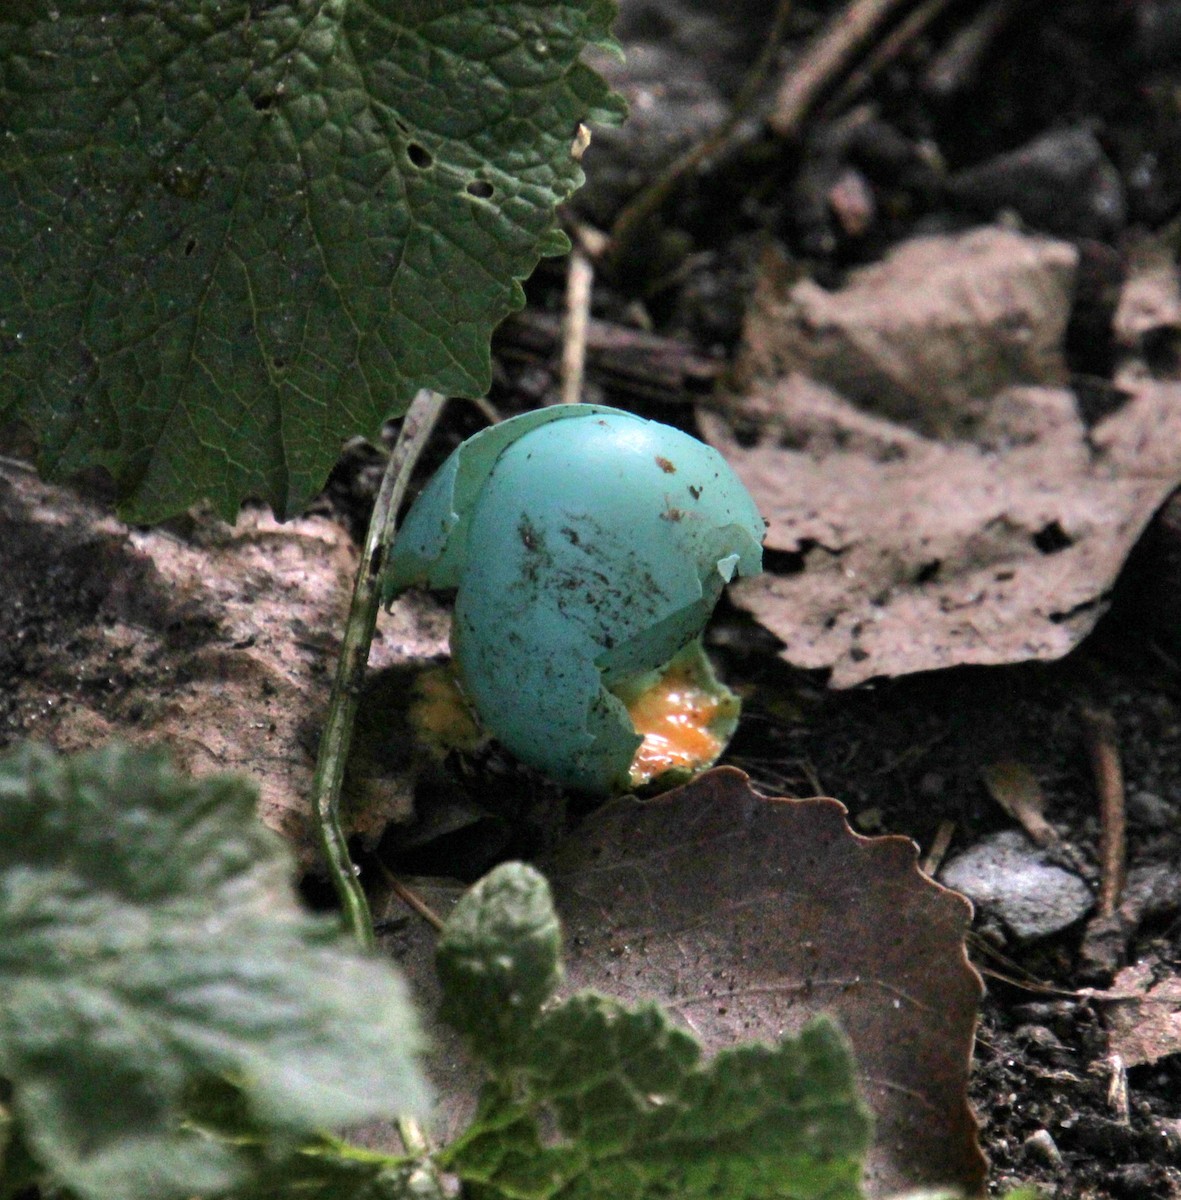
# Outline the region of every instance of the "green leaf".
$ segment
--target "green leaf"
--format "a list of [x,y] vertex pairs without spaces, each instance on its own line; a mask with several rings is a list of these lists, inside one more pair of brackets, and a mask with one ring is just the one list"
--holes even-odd
[[30,746],[0,761],[0,1074],[12,1084],[12,1111],[24,1143],[52,1180],[87,1198],[162,1200],[224,1191],[246,1176],[251,1158],[211,1116],[210,1097],[236,1096],[246,1132],[274,1158],[311,1131],[422,1108],[425,1090],[414,1056],[420,1038],[401,981],[386,964],[358,953],[330,920],[306,914],[293,898],[287,852],[255,819],[256,794],[247,783],[227,777],[189,781],[173,773],[160,755],[115,747],[70,759]]
[[444,1193],[435,1173],[429,1166],[413,1162],[397,1162],[386,1156],[340,1145],[325,1144],[304,1149],[279,1163],[267,1165],[249,1185],[226,1196],[224,1200],[318,1200],[444,1200]]
[[450,917],[438,945],[436,963],[444,996],[440,1016],[467,1036],[479,1056],[491,1063],[510,1062],[520,1054],[520,1043],[530,1035],[540,1009],[560,981],[560,929],[546,880],[538,872],[518,862],[499,865],[463,896]]
[[0,13],[0,419],[23,419],[40,438],[43,469],[56,477],[97,462],[112,471],[126,515],[146,521],[176,512],[204,494],[231,520],[243,495],[260,494],[281,514],[297,510],[321,485],[347,435],[377,436],[382,420],[402,412],[419,387],[476,396],[488,387],[490,331],[523,300],[520,285],[542,255],[560,251],[553,211],[583,180],[569,150],[579,122],[618,119],[622,104],[578,57],[589,44],[607,44],[614,0],[27,0]]
[[[751,1044],[724,1051],[705,1063],[699,1043],[654,1005],[630,1010],[607,998],[583,993],[545,1010],[540,1009],[556,974],[548,890],[528,867],[500,867],[460,901],[443,935],[439,958],[447,1012],[491,1070],[472,1126],[442,1154],[442,1164],[461,1177],[476,1200],[654,1200],[658,1197],[770,1200],[775,1197],[851,1200],[860,1196],[862,1164],[870,1139],[870,1119],[855,1090],[853,1057],[832,1021],[819,1019],[773,1047]],[[498,1030],[480,1006],[500,996],[519,996],[516,1022]]]

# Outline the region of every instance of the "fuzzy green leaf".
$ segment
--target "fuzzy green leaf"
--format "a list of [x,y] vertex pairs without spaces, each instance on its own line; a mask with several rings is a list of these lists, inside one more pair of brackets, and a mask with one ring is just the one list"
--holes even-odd
[[552,994],[560,979],[560,930],[547,883],[538,872],[520,863],[507,863],[495,869],[465,894],[451,915],[438,946],[437,966],[444,993],[441,1017],[468,1037],[479,1055],[490,1063],[510,1062],[519,1056],[522,1040],[528,1038],[541,1007]]
[[208,1098],[237,1098],[244,1131],[274,1157],[311,1131],[422,1108],[425,1090],[414,1055],[420,1038],[401,981],[386,964],[358,953],[332,922],[303,912],[289,887],[291,865],[282,844],[256,821],[254,789],[235,778],[183,779],[158,755],[115,747],[70,759],[30,746],[0,761],[0,1073],[12,1086],[12,1109],[22,1140],[50,1180],[94,1200],[160,1200],[221,1192],[248,1176],[252,1157],[211,1114]]
[[[728,1200],[856,1200],[870,1134],[870,1119],[856,1092],[852,1057],[843,1036],[829,1020],[819,1019],[775,1046],[750,1045],[732,1048],[705,1062],[698,1042],[654,1005],[631,1009],[594,994],[580,994],[542,1011],[543,989],[530,975],[547,958],[536,950],[534,930],[545,929],[545,946],[551,945],[549,896],[535,872],[518,867],[499,868],[458,905],[443,938],[442,947],[461,945],[468,969],[444,968],[445,1008],[492,1074],[471,1127],[441,1156],[445,1166],[460,1176],[475,1200],[644,1200],[724,1197]],[[525,994],[517,1025],[500,1029],[500,1042],[478,1005],[483,996]],[[442,949],[440,966],[460,958],[453,950]]]
[[562,251],[553,211],[583,180],[570,148],[579,122],[618,118],[621,104],[578,58],[588,44],[606,44],[614,0],[45,0],[22,0],[0,13],[0,421],[23,419],[40,439],[42,468],[56,477],[97,462],[111,469],[127,516],[155,520],[206,496],[230,519],[243,495],[261,495],[282,514],[297,510],[322,484],[345,436],[376,436],[384,419],[402,412],[419,387],[476,396],[488,387],[490,331],[523,300],[520,285],[542,255]]

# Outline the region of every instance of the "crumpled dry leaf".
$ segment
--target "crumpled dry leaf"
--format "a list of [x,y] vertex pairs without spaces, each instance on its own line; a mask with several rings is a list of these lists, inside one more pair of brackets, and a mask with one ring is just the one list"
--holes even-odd
[[1136,998],[1112,1002],[1106,1009],[1105,1015],[1108,1031],[1110,1052],[1119,1055],[1127,1067],[1154,1063],[1163,1057],[1181,1052],[1181,976],[1171,971],[1159,972],[1160,964],[1149,959],[1126,967],[1117,974],[1110,989],[1112,993],[1132,993]]
[[1181,481],[1181,384],[1141,383],[1124,405],[1088,431],[1069,390],[1025,387],[1003,390],[979,410],[972,440],[940,441],[867,414],[798,373],[776,383],[764,395],[768,416],[753,445],[744,445],[717,415],[702,414],[704,433],[728,458],[768,519],[766,574],[732,589],[731,596],[783,642],[782,657],[801,668],[830,668],[832,686],[960,664],[994,664],[1061,657],[1092,629],[1130,549],[1159,505]]
[[[555,853],[537,865],[549,878],[563,925],[567,978],[563,993],[590,987],[632,1004],[652,1000],[665,1006],[700,1038],[709,1052],[747,1040],[773,1041],[823,1010],[836,1016],[853,1043],[865,1096],[877,1124],[866,1179],[867,1194],[875,1199],[911,1187],[958,1187],[971,1196],[982,1191],[985,1167],[965,1093],[981,982],[965,955],[964,938],[971,917],[968,902],[919,873],[914,844],[902,837],[865,838],[852,833],[837,800],[772,800],[754,793],[742,771],[720,767],[655,800],[618,799],[598,811]],[[439,1134],[453,1133],[470,1109],[471,1074],[455,1034],[433,1026],[431,1076],[440,1093]],[[439,994],[431,966],[432,933],[414,919],[399,923],[386,940],[425,1010],[433,1012]],[[445,915],[458,893],[446,885],[418,890]]]
[[880,263],[855,271],[844,288],[832,293],[808,279],[790,283],[785,266],[767,261],[745,322],[742,352],[737,365],[738,393],[727,398],[728,414],[745,425],[775,422],[776,402],[767,385],[798,371],[832,387],[867,411],[903,423],[923,433],[940,434],[969,429],[997,390],[1016,384],[1062,385],[1068,376],[1061,347],[1070,312],[1078,255],[1071,244],[986,226],[961,235],[915,238],[901,244]]
[[1089,429],[1073,393],[1053,385],[1067,378],[1061,349],[1079,256],[1070,245],[990,226],[955,236],[912,239],[879,264],[853,273],[846,288],[828,293],[807,280],[786,286],[782,269],[767,269],[747,319],[735,393],[721,402],[726,419],[702,413],[704,433],[731,461],[769,520],[767,574],[733,589],[734,598],[783,641],[782,657],[803,668],[829,669],[833,686],[965,663],[991,664],[1061,657],[1092,629],[1128,552],[1154,512],[1181,479],[1181,385],[1133,381],[1128,402]]
[[1148,336],[1162,329],[1181,330],[1181,281],[1177,272],[1175,235],[1133,237],[1129,239],[1127,276],[1121,288],[1117,310],[1113,319],[1113,331],[1117,345],[1130,350],[1140,349]]
[[[309,798],[318,741],[357,558],[344,529],[323,518],[307,517],[280,524],[264,509],[245,510],[233,528],[205,515],[186,520],[178,531],[128,528],[100,506],[64,488],[50,487],[19,466],[0,464],[0,569],[8,588],[0,621],[0,711],[4,741],[28,735],[65,752],[95,746],[112,737],[170,746],[178,766],[195,774],[233,770],[253,778],[260,788],[260,817],[290,841],[302,865],[314,862],[320,851],[309,820]],[[405,609],[394,617],[373,656],[383,664],[429,659],[446,651],[446,620],[424,596],[421,614]],[[366,811],[356,823],[362,832],[406,813]]]

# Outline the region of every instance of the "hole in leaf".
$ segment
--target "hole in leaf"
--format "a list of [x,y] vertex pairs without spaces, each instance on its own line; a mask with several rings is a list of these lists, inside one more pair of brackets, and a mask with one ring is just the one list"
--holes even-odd
[[412,142],[407,145],[407,155],[412,165],[421,170],[425,170],[431,167],[433,163],[433,157],[429,151],[419,143]]
[[493,186],[485,181],[480,180],[476,180],[469,183],[466,188],[467,193],[474,197],[482,199],[491,199],[494,194],[494,190]]

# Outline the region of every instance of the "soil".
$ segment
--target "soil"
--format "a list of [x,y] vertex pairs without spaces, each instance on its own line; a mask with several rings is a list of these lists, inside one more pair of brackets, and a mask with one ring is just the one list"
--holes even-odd
[[[1100,821],[1081,712],[1088,706],[1114,713],[1128,795],[1172,796],[1168,814],[1132,804],[1128,866],[1167,863],[1175,874],[1180,851],[1175,802],[1181,795],[1181,673],[1140,636],[1127,608],[1117,604],[1085,645],[1059,664],[935,672],[844,694],[820,690],[813,679],[763,677],[755,694],[780,697],[777,716],[754,705],[730,753],[769,794],[804,795],[815,788],[848,804],[854,825],[866,832],[903,832],[929,847],[940,821],[954,821],[953,855],[1012,823],[987,793],[980,770],[998,759],[1017,759],[1029,767],[1045,789],[1049,819],[1094,878],[1098,876]],[[1049,937],[1022,944],[980,908],[971,955],[986,982],[971,1090],[997,1194],[1019,1183],[1036,1183],[1046,1196],[1174,1197],[1181,1163],[1176,1122],[1181,1112],[1181,1058],[1175,1056],[1129,1071],[1127,1115],[1111,1097],[1112,1069],[1102,1006],[1074,994],[1091,985],[1107,985],[1113,976],[1087,953],[1085,921]],[[1176,968],[1181,954],[1181,923],[1176,902],[1136,930],[1119,949],[1119,963],[1151,955]],[[797,695],[804,720],[782,716],[783,695]]]
[[[996,1194],[1029,1183],[1047,1197],[1181,1197],[1181,1053],[1126,1071],[1112,1057],[1103,1004],[1086,991],[1109,986],[1121,964],[1149,957],[1170,973],[1181,969],[1181,678],[1176,504],[1142,539],[1099,626],[1077,650],[1058,663],[946,670],[835,693],[822,675],[794,671],[774,658],[775,641],[733,610],[715,623],[713,640],[729,681],[747,697],[743,724],[727,756],[770,795],[828,794],[843,800],[861,831],[906,833],[926,849],[945,820],[954,823],[952,855],[1013,824],[984,787],[981,769],[999,760],[1019,760],[1037,777],[1071,861],[1095,885],[1101,876],[1101,823],[1084,713],[1096,710],[1113,716],[1128,808],[1128,870],[1160,866],[1178,881],[1172,900],[1140,913],[1104,946],[1091,917],[1041,940],[1021,941],[981,907],[972,954],[986,980],[971,1090]],[[592,339],[587,396],[692,427],[684,399],[701,397],[734,354],[760,251],[771,240],[807,274],[829,287],[906,237],[999,219],[1074,242],[1083,263],[1066,345],[1072,385],[1083,403],[1105,403],[1119,356],[1111,320],[1132,241],[1159,233],[1181,214],[1181,120],[1175,94],[1181,67],[1181,8],[1174,3],[951,3],[855,97],[869,115],[854,116],[826,89],[798,137],[784,144],[753,119],[744,138],[671,196],[638,256],[596,279],[593,316],[606,323]],[[723,35],[767,19],[770,6],[739,5],[728,21],[707,3],[625,3],[621,32],[664,63],[670,144],[691,145],[717,96],[734,96],[751,41]],[[562,267],[543,268],[531,284],[531,314],[498,336],[496,402],[509,412],[553,395],[555,355],[537,337],[543,314],[562,310]],[[647,152],[622,138],[586,161],[592,178],[579,213],[609,226]],[[646,374],[611,343],[638,318],[680,350],[685,373]],[[800,4],[792,12],[782,70],[799,63],[809,38],[841,6]],[[840,177],[864,186],[871,215],[858,226],[834,198]],[[517,822],[498,852],[538,847],[557,833]],[[1176,336],[1162,329],[1152,341],[1153,368],[1172,378]],[[1069,167],[1070,143],[1082,130],[1099,150],[1083,177]],[[1041,147],[1023,172],[995,159],[1032,143]],[[715,32],[708,62],[692,49],[703,23]],[[887,40],[888,28],[855,61],[863,64]],[[872,139],[849,133],[859,119],[870,123]]]
[[[1075,242],[1085,262],[1066,346],[1079,396],[1104,396],[1117,361],[1111,320],[1133,233],[1160,233],[1181,215],[1181,6],[1171,0],[963,0],[944,4],[922,32],[905,40],[855,95],[841,97],[848,70],[823,90],[796,138],[775,139],[756,109],[733,144],[672,195],[639,253],[597,276],[587,396],[685,426],[735,352],[759,254],[770,240],[824,285],[918,232],[964,228],[1015,211],[1026,227]],[[1162,517],[1145,536],[1098,628],[1059,663],[951,669],[834,692],[822,673],[794,671],[776,657],[776,641],[733,608],[722,611],[710,636],[725,677],[747,700],[743,723],[727,757],[769,795],[837,797],[862,833],[903,833],[929,849],[943,821],[953,823],[952,855],[1013,824],[986,789],[980,771],[999,760],[1019,760],[1038,779],[1072,865],[1096,885],[1102,874],[1100,814],[1083,713],[1093,709],[1113,716],[1128,812],[1128,871],[1158,866],[1178,875],[1172,898],[1141,909],[1103,943],[1090,917],[1048,937],[1023,942],[981,907],[971,953],[986,982],[971,1090],[996,1193],[1032,1183],[1047,1197],[1181,1198],[1181,1052],[1126,1072],[1112,1058],[1101,991],[1123,964],[1150,957],[1166,972],[1181,972],[1181,654],[1177,622],[1181,536]],[[500,859],[549,848],[584,808],[492,749],[458,768],[450,781],[479,818],[451,823],[439,838],[392,833],[378,850],[395,869],[472,878]],[[681,106],[645,152],[664,162],[728,108],[769,18],[770,4],[633,3],[626,4],[621,34],[657,48],[668,81],[683,63]],[[530,282],[530,313],[508,323],[497,337],[493,402],[506,414],[534,406],[554,393],[564,267],[550,262]],[[585,160],[593,180],[576,216],[609,226],[637,176],[654,171],[636,145],[603,138],[604,158]],[[318,504],[359,537],[378,474],[375,455],[356,446],[344,457]],[[1053,144],[1013,186],[994,156],[1081,130],[1101,152],[1082,183]],[[792,13],[777,74],[800,62],[810,38],[842,5],[800,2]],[[453,404],[422,474],[483,422],[473,409]],[[1162,330],[1145,349],[1166,375],[1177,363],[1175,333]],[[872,36],[850,66],[870,61],[897,22]],[[842,179],[868,204],[856,215],[832,188]]]

